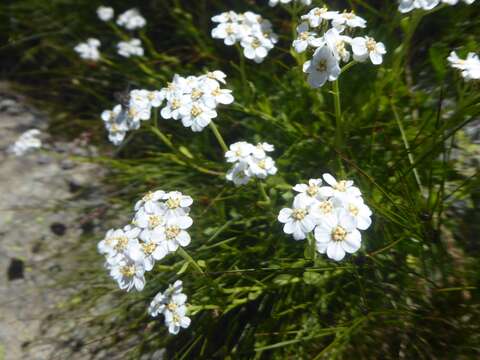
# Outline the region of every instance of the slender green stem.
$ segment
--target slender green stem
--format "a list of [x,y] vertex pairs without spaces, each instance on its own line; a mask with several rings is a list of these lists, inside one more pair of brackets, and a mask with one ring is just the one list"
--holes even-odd
[[405,149],[406,149],[408,159],[412,168],[413,173],[421,194],[423,194],[423,188],[421,180],[417,169],[415,166],[415,161],[412,153],[410,147],[405,131],[404,127],[397,110],[392,101],[391,105],[393,113],[401,134]]
[[237,44],[236,46],[238,53],[239,57],[240,69],[240,73],[242,81],[242,86],[245,97],[248,93],[248,82],[246,74],[245,63],[245,59],[242,48]]
[[341,107],[339,84],[338,80],[335,80],[332,85],[332,94],[334,98],[335,119],[336,121],[336,137],[335,135],[336,147],[340,150],[343,146],[343,127]]
[[[342,152],[344,143],[344,131],[342,115],[340,93],[339,85],[339,81],[335,80],[332,85],[332,92],[334,99],[334,105],[336,125],[335,140],[335,146],[337,151]],[[339,170],[342,176],[345,176],[345,172],[341,158],[338,158],[339,164]]]
[[313,262],[314,260],[315,262],[316,254],[316,242],[314,237],[312,233],[307,234],[307,238],[309,249],[310,256]]
[[225,154],[228,150],[228,148],[223,138],[214,122],[212,120],[209,125],[215,136],[222,149],[224,152]]
[[167,136],[155,126],[152,126],[151,129],[162,141],[162,142],[174,152],[176,153],[178,152],[176,148],[175,148],[173,144]]
[[155,126],[151,126],[152,132],[156,134],[166,146],[170,148],[173,152],[183,158],[184,162],[180,161],[180,159],[177,159],[176,162],[182,165],[187,165],[196,170],[202,173],[210,175],[219,176],[224,176],[224,173],[211,170],[205,168],[195,164],[184,154],[181,151],[177,150],[173,144],[168,137],[164,134]]
[[200,273],[204,275],[206,274],[204,272],[195,260],[181,247],[180,246],[177,250],[177,253],[182,257],[189,263]]
[[262,197],[263,198],[265,203],[270,204],[271,202],[271,200],[269,196],[266,191],[264,182],[260,180],[258,180],[257,183],[258,188]]

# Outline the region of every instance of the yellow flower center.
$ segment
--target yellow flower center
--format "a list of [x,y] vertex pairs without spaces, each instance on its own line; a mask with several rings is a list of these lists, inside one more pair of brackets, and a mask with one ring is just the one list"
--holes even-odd
[[143,252],[147,255],[151,255],[155,250],[157,246],[155,243],[149,242],[151,243],[145,243],[141,245],[142,249]]
[[197,117],[198,116],[203,112],[202,109],[196,106],[193,106],[191,110],[191,114],[193,117]]
[[133,265],[127,265],[120,268],[120,272],[123,276],[128,277],[132,277],[135,273],[135,266]]
[[148,193],[144,195],[142,199],[144,202],[151,201],[153,198],[153,192],[148,192]]
[[128,243],[128,238],[125,236],[120,236],[113,239],[116,240],[115,247],[114,245],[115,250],[120,251],[122,251],[127,247]]
[[251,44],[252,48],[255,49],[259,48],[261,45],[260,41],[258,39],[254,39]]
[[309,33],[307,32],[301,32],[299,35],[299,37],[300,39],[305,41],[308,40],[309,36]]
[[310,185],[312,186],[309,186],[306,192],[309,196],[313,197],[317,195],[318,193],[318,186],[314,185]]
[[302,209],[294,209],[292,215],[292,216],[295,220],[300,221],[304,219],[306,215],[306,210]]
[[368,38],[366,42],[366,47],[369,52],[372,52],[376,50],[376,41],[374,39],[370,38]]
[[172,103],[171,104],[171,108],[174,110],[179,109],[181,107],[181,103],[180,100],[176,99],[173,99]]
[[359,210],[355,205],[351,204],[349,204],[348,209],[350,213],[354,216],[357,216],[359,214]]
[[319,17],[320,16],[321,16],[328,11],[327,7],[324,6],[324,7],[316,9],[314,12],[314,15]]
[[333,209],[333,206],[331,202],[327,200],[320,202],[320,204],[318,206],[321,211],[325,214],[331,213]]
[[266,169],[266,164],[265,160],[261,160],[261,162],[260,160],[258,164],[259,168],[260,168],[264,170]]
[[167,207],[170,209],[175,209],[179,207],[180,207],[180,199],[176,198],[169,198],[166,202]]
[[177,307],[177,304],[173,303],[170,303],[166,305],[167,309],[173,312],[177,309],[178,305]]
[[191,97],[193,100],[197,100],[201,98],[203,96],[203,92],[202,91],[198,89],[194,89],[191,93]]
[[220,88],[217,88],[212,91],[212,95],[216,97],[221,95],[221,93]]
[[167,239],[171,240],[176,238],[179,234],[181,230],[178,226],[171,226],[166,228],[165,232]]
[[162,216],[158,215],[150,215],[148,221],[148,227],[151,229],[153,229],[161,224],[163,220]]
[[340,181],[336,184],[334,188],[339,191],[341,192],[345,192],[346,190],[346,182],[347,181],[344,180]]
[[340,226],[336,226],[333,230],[331,234],[331,239],[334,241],[343,241],[345,240],[347,235],[347,231],[345,229]]

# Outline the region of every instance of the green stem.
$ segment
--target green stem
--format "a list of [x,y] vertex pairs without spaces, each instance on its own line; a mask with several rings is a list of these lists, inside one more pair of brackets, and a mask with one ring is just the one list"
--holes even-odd
[[265,184],[260,180],[257,181],[258,188],[263,199],[266,204],[270,204],[271,202],[271,200],[269,196],[266,191],[265,186]]
[[209,125],[215,136],[222,149],[224,152],[225,154],[228,150],[228,148],[223,138],[214,122],[212,120]]
[[310,233],[307,235],[307,239],[309,248],[310,256],[313,262],[315,262],[316,256],[316,242],[314,237],[312,233]]
[[[334,99],[334,105],[336,125],[335,140],[335,146],[338,152],[343,152],[344,135],[344,131],[342,115],[340,95],[339,82],[338,80],[335,80],[332,85],[332,92]],[[339,169],[342,176],[345,176],[345,172],[341,158],[338,158],[339,164]]]
[[180,246],[177,250],[177,253],[182,257],[189,263],[200,273],[203,275],[205,275],[204,271],[201,268],[195,260],[181,247]]
[[173,144],[168,137],[164,134],[155,126],[150,126],[152,132],[156,134],[165,145],[169,148],[176,154],[183,158],[184,162],[180,161],[180,159],[177,159],[176,162],[182,165],[187,165],[196,170],[202,173],[210,175],[219,176],[225,176],[225,174],[221,172],[213,171],[192,163],[190,159],[184,154],[181,151],[177,150]]
[[332,85],[332,94],[334,98],[335,119],[336,121],[336,136],[335,134],[336,147],[340,150],[343,146],[343,126],[342,119],[341,104],[340,95],[339,84],[338,80],[335,80]]
[[419,174],[417,169],[415,166],[415,161],[412,153],[410,147],[405,131],[404,127],[396,108],[392,101],[391,105],[393,113],[401,134],[405,149],[406,149],[408,159],[412,167],[413,173],[421,194],[423,194],[423,188]]

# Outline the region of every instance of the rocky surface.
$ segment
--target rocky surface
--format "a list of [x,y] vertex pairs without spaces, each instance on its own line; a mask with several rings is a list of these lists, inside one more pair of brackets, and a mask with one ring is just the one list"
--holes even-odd
[[[72,156],[92,156],[96,152],[81,136],[74,142],[55,141],[43,133],[42,137],[45,147],[20,157],[7,153],[7,148],[26,130],[33,128],[45,131],[47,126],[45,117],[28,105],[26,101],[13,94],[4,83],[0,83],[0,360],[37,359],[48,359],[56,344],[42,338],[40,325],[46,314],[53,311],[59,302],[68,296],[68,289],[59,289],[54,282],[55,275],[67,270],[70,258],[62,250],[79,241],[79,237],[93,229],[95,214],[88,213],[85,209],[95,209],[99,203],[98,184],[103,172],[96,165],[74,162]],[[81,354],[78,358],[88,358]]]

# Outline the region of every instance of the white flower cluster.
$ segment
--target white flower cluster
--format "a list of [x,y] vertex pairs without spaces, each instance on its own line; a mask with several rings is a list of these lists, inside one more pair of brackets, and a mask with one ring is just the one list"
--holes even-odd
[[[416,9],[430,10],[441,4],[456,5],[461,1],[459,0],[399,0],[399,12],[406,13]],[[461,0],[468,5],[473,4],[476,0]]]
[[134,38],[128,41],[122,41],[117,44],[117,48],[118,54],[124,57],[137,56],[143,56],[144,54],[144,50],[141,43],[141,39]]
[[190,236],[186,230],[192,225],[193,221],[188,215],[190,211],[190,206],[193,202],[192,198],[177,191],[169,192],[159,190],[147,194],[135,204],[135,215],[131,225],[127,225],[122,229],[112,229],[108,231],[105,237],[98,245],[98,251],[106,257],[105,265],[113,279],[117,281],[120,289],[128,291],[134,288],[138,291],[143,290],[145,283],[144,273],[152,270],[156,261],[163,259],[169,253],[174,252],[181,246],[187,246],[190,242]]
[[299,2],[304,5],[307,6],[311,5],[312,1],[313,0],[269,0],[269,6],[273,7],[279,4],[287,4],[293,2],[291,1],[295,1]]
[[109,134],[109,139],[114,145],[118,145],[124,140],[126,133],[130,130],[139,129],[141,121],[149,120],[151,116],[151,109],[159,107],[164,100],[163,93],[159,91],[137,90],[130,91],[128,103],[129,104],[117,105],[111,110],[106,110],[102,112],[101,117]]
[[273,32],[271,22],[252,12],[246,12],[242,14],[238,14],[232,11],[229,11],[212,17],[212,21],[219,24],[211,31],[212,37],[216,39],[223,39],[226,46],[230,46],[238,43],[242,46],[244,55],[248,59],[253,60],[257,63],[262,63],[270,51],[278,41],[277,35]]
[[353,185],[353,181],[344,180],[338,181],[330,174],[324,174],[323,179],[327,185],[322,186],[322,179],[311,179],[308,184],[298,184],[292,189],[298,193],[295,197],[293,203],[293,208],[285,208],[280,211],[277,219],[284,224],[283,229],[285,233],[292,234],[295,240],[304,240],[313,230],[316,243],[316,248],[319,253],[326,254],[330,258],[337,261],[342,260],[346,253],[354,253],[361,247],[361,235],[359,230],[366,230],[371,224],[371,217],[372,213],[368,206],[364,203],[360,190]]
[[[99,40],[94,38],[89,38],[86,42],[80,43],[73,49],[80,55],[82,59],[93,61],[98,61],[100,58],[99,48],[101,44]],[[117,20],[117,24],[124,27],[129,30],[134,30],[142,27],[146,25],[146,21],[136,9],[130,9],[120,15]],[[144,56],[144,51],[140,39],[134,38],[128,41],[122,41],[117,44],[117,50],[118,54],[124,57],[137,56]],[[109,21],[113,19],[114,15],[114,9],[110,7],[102,6],[97,8],[97,16],[102,21]]]
[[98,61],[100,58],[100,53],[98,49],[99,48],[101,44],[99,40],[95,38],[90,38],[85,42],[80,43],[74,47],[75,52],[77,52],[82,59],[93,61]]
[[105,22],[108,21],[112,20],[114,16],[114,10],[112,7],[100,6],[97,9],[97,15],[100,20]]
[[128,30],[133,30],[141,28],[145,26],[146,22],[145,18],[141,15],[137,9],[130,9],[118,16],[117,21],[116,20],[117,25],[121,26],[127,29]]
[[181,328],[188,328],[191,322],[190,318],[186,316],[187,309],[186,305],[187,297],[183,292],[182,281],[178,280],[174,284],[169,286],[165,292],[159,292],[154,298],[149,306],[148,313],[153,317],[163,314],[165,320],[165,324],[168,328],[168,331],[172,334],[178,334]]
[[[365,62],[368,58],[375,65],[380,65],[383,61],[383,56],[386,52],[384,44],[380,42],[376,42],[373,38],[366,36],[352,38],[343,34],[344,29],[362,28],[366,28],[366,21],[352,12],[346,12],[340,13],[336,11],[330,11],[325,7],[321,8],[314,8],[308,14],[301,16],[303,22],[298,25],[297,30],[298,36],[293,42],[293,46],[296,51],[300,53],[311,47],[315,49],[311,60],[307,61],[303,66],[303,71],[308,74],[308,81],[311,86],[315,88],[323,86],[327,80],[332,81],[336,81],[341,72],[340,65],[340,61],[347,62],[350,60],[351,54],[347,46],[350,46],[353,53],[353,59],[360,62]],[[323,28],[323,24],[331,21],[331,28],[321,36],[313,29],[319,28]]]
[[274,160],[270,157],[266,153],[274,151],[274,146],[267,143],[260,143],[255,146],[247,142],[242,141],[230,145],[229,152],[228,150],[225,154],[228,163],[234,163],[234,166],[227,172],[226,179],[233,182],[237,186],[243,185],[248,183],[252,177],[255,178],[265,179],[268,175],[273,175],[277,173],[277,169]]
[[166,100],[166,104],[161,111],[161,116],[165,119],[181,120],[183,125],[195,132],[201,132],[217,115],[216,109],[219,104],[231,104],[234,100],[230,90],[221,88],[221,84],[226,84],[226,75],[220,71],[214,71],[200,76],[193,76],[183,77],[176,74],[171,83],[161,90],[162,97]]
[[451,67],[461,70],[461,74],[463,78],[467,81],[474,80],[480,80],[480,60],[477,54],[471,52],[468,54],[466,59],[460,59],[454,50],[453,50],[447,60],[450,62]]
[[43,142],[38,138],[42,133],[37,129],[30,129],[21,134],[14,144],[10,145],[7,151],[17,156],[22,156],[32,150],[41,148]]

